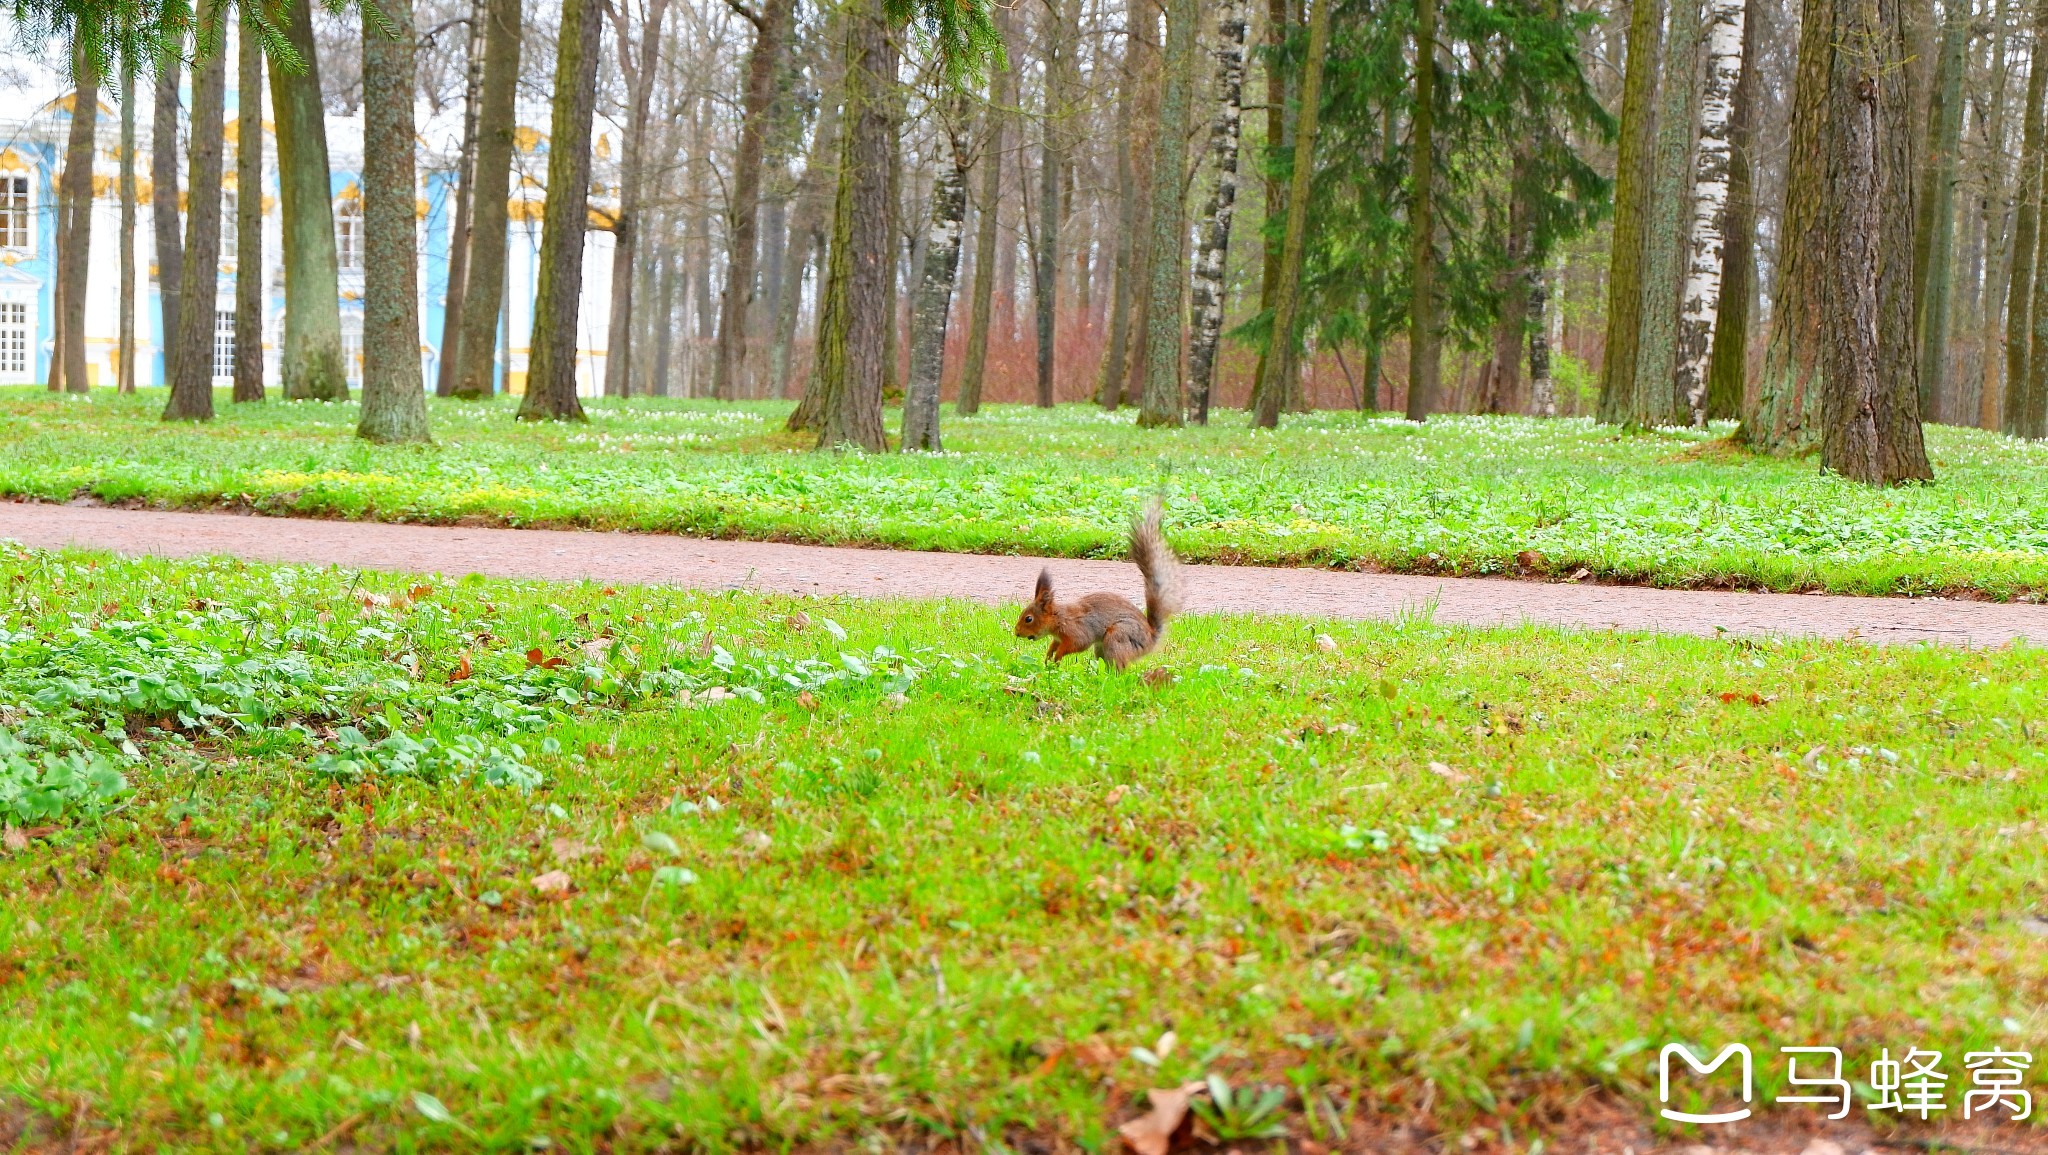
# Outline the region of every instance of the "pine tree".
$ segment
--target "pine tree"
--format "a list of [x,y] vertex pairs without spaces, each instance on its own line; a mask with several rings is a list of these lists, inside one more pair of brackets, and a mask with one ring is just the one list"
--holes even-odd
[[1605,340],[1597,418],[1604,423],[1617,424],[1627,420],[1637,374],[1641,340],[1644,251],[1654,152],[1656,83],[1661,49],[1662,4],[1657,0],[1636,0],[1631,4],[1626,46],[1626,63],[1614,197],[1614,214],[1608,280]]
[[1437,0],[1416,0],[1413,121],[1409,148],[1411,163],[1408,216],[1410,252],[1409,387],[1406,409],[1408,421],[1425,421],[1435,404],[1440,368],[1440,329],[1437,315],[1435,177],[1434,129],[1437,115]]
[[1300,304],[1303,257],[1319,115],[1332,0],[1317,0],[1310,22],[1307,57],[1302,70],[1300,110],[1297,114],[1286,222],[1274,301],[1273,323],[1266,363],[1267,378],[1261,383],[1255,425],[1261,428],[1276,428],[1281,404],[1291,391],[1288,383],[1299,374],[1299,338],[1296,331]]

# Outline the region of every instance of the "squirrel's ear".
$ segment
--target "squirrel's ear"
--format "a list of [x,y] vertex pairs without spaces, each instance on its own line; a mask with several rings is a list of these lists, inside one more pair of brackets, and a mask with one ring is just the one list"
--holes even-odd
[[1034,592],[1034,601],[1045,604],[1050,604],[1052,600],[1052,585],[1049,569],[1043,569],[1037,579]]

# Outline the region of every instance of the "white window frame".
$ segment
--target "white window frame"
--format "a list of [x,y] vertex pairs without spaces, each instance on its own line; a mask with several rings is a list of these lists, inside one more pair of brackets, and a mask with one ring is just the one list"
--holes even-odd
[[34,251],[36,237],[35,204],[35,181],[32,174],[19,171],[0,171],[0,249],[26,253]]
[[233,309],[215,308],[216,321],[211,349],[214,382],[218,384],[232,384],[236,352],[236,315]]
[[0,300],[0,383],[26,383],[30,381],[34,366],[36,309],[33,303],[20,300]]
[[334,211],[338,269],[343,272],[362,272],[364,261],[363,211],[360,198],[346,198],[336,202]]

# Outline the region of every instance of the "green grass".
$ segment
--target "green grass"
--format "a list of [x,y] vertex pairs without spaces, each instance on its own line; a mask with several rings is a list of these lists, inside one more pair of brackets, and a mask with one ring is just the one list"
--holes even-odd
[[[1765,1101],[1781,1088],[1776,1045],[1831,1043],[1865,1064],[1880,1047],[1943,1049],[1957,1091],[1963,1050],[2048,1044],[2048,964],[2035,933],[2048,869],[2042,652],[1731,641],[1207,617],[1179,621],[1158,660],[1179,676],[1163,687],[1077,659],[1048,671],[1000,612],[962,604],[808,600],[8,551],[0,554],[0,710],[13,774],[47,754],[99,758],[126,782],[73,799],[0,857],[0,1139],[109,1141],[117,1149],[518,1149],[783,1148],[967,1135],[1108,1147],[1142,1089],[1202,1077],[1287,1089],[1279,1119],[1293,1137],[1328,1142],[1336,1119],[1355,1143],[1394,1122],[1528,1139],[1569,1124],[1587,1095],[1649,1117],[1657,1046],[1674,1039],[1751,1044]],[[547,894],[533,880],[559,869],[573,885]]]
[[1813,460],[1761,460],[1689,431],[1625,434],[1585,422],[1444,416],[1420,428],[1394,418],[1325,413],[1289,418],[1280,434],[1253,434],[1230,412],[1209,430],[1138,431],[1131,418],[1076,405],[1052,412],[1001,406],[970,422],[947,417],[947,455],[832,456],[808,452],[809,440],[779,433],[787,405],[649,401],[593,404],[588,426],[518,426],[510,403],[434,403],[435,447],[378,449],[354,440],[355,407],[300,403],[221,407],[222,419],[203,429],[160,424],[157,397],[71,399],[14,389],[0,393],[0,494],[198,507],[225,505],[313,516],[590,527],[960,551],[1121,554],[1123,523],[1145,494],[1164,487],[1175,544],[1194,559],[1472,574],[1575,574],[1675,586],[1736,586],[1881,594],[1944,592],[2007,598],[2048,594],[2048,448],[1973,430],[1930,428],[1937,484],[1877,492],[1820,475]]

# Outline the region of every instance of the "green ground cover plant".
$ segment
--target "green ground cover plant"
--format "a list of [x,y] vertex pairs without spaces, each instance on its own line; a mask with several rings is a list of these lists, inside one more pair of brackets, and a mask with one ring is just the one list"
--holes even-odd
[[[2048,844],[2040,710],[2048,682],[2040,651],[1781,643],[1200,616],[1177,621],[1159,658],[1119,675],[1078,659],[1048,670],[1001,612],[967,604],[784,598],[9,550],[0,555],[0,716],[8,768],[73,757],[120,779],[53,801],[10,786],[0,878],[0,1138],[146,1149],[735,1149],[953,1138],[995,1151],[1055,1140],[1103,1151],[1146,1089],[1215,1081],[1198,1115],[1234,1135],[1359,1146],[1396,1121],[1525,1151],[1593,1098],[1649,1116],[1661,1042],[1840,1045],[1854,1057],[2048,1044],[2048,960],[2040,949]],[[1759,1062],[1759,1096],[1776,1095],[1783,1068]]]
[[221,419],[203,428],[159,423],[153,401],[101,393],[82,399],[0,390],[0,494],[64,502],[81,497],[179,507],[229,506],[308,516],[567,526],[959,551],[1121,556],[1124,520],[1143,495],[1163,491],[1175,544],[1194,560],[1472,574],[1574,575],[1675,586],[1734,586],[1879,594],[1960,593],[2004,599],[2048,594],[2048,447],[1969,429],[1930,427],[1936,484],[1878,492],[1820,475],[1813,461],[1759,459],[1713,440],[1728,431],[1625,434],[1584,421],[1449,416],[1416,427],[1390,415],[1292,414],[1279,434],[1253,433],[1228,412],[1210,429],[1138,431],[1131,412],[993,406],[980,418],[948,422],[945,455],[844,456],[809,452],[809,439],[780,433],[787,404],[645,400],[593,402],[584,426],[518,425],[510,400],[432,403],[436,445],[379,449],[354,440],[355,407],[285,402],[220,407]]

